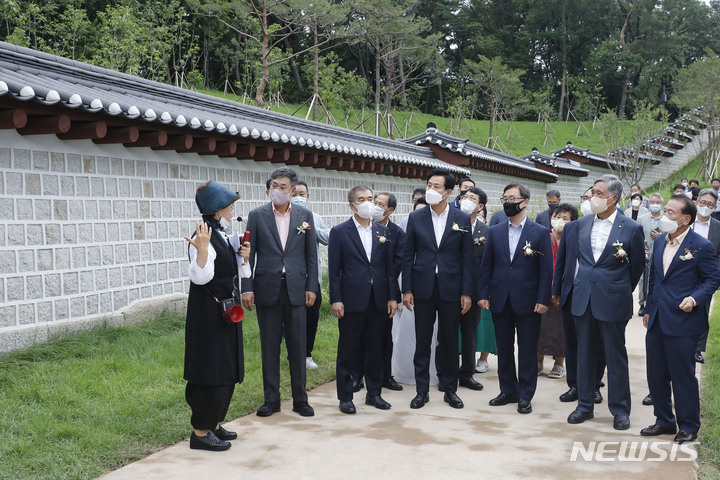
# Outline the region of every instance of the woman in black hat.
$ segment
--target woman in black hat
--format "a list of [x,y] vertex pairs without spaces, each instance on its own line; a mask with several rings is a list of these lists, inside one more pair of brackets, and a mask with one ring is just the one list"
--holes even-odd
[[250,246],[248,241],[240,247],[238,239],[230,240],[225,231],[233,216],[233,205],[239,196],[213,180],[202,185],[197,190],[195,199],[204,222],[197,222],[195,234],[191,238],[184,237],[189,243],[188,253],[190,262],[188,273],[190,280],[186,325],[184,380],[188,382],[186,388],[186,400],[192,411],[191,422],[194,429],[190,438],[190,448],[217,451],[227,450],[231,445],[228,440],[237,439],[237,434],[224,429],[220,424],[225,418],[235,386],[244,380],[244,364],[242,322],[226,321],[221,305],[221,300],[233,298],[234,291],[238,289],[238,278],[250,276],[248,261]]

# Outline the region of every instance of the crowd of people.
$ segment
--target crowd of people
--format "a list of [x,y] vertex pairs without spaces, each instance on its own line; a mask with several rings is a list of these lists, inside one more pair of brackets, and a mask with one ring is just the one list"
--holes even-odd
[[674,434],[677,444],[695,440],[700,427],[699,396],[694,363],[703,361],[710,301],[720,282],[719,179],[705,190],[685,180],[667,202],[656,192],[646,198],[638,185],[633,185],[625,211],[620,207],[624,185],[613,175],[601,175],[580,198],[580,212],[555,189],[545,193],[548,208],[531,220],[526,212],[532,195],[525,184],[508,183],[500,199],[503,208],[488,218],[487,195],[470,177],[461,180],[455,195],[456,177],[447,170],[435,169],[428,175],[426,187],[413,191],[413,211],[398,224],[390,220],[399,204],[394,194],[357,184],[347,192],[348,220],[329,229],[310,206],[310,189],[292,168],[277,168],[265,185],[270,202],[249,212],[247,220],[248,239],[226,233],[238,195],[214,181],[199,186],[195,200],[203,217],[189,241],[189,291],[185,359],[186,399],[192,410],[190,447],[216,451],[229,449],[236,434],[221,427],[236,383],[243,381],[242,323],[230,313],[240,304],[247,310],[257,309],[261,349],[264,402],[256,414],[264,418],[280,411],[280,345],[285,338],[294,411],[303,416],[314,416],[306,390],[306,370],[318,368],[312,356],[322,296],[319,244],[328,245],[329,306],[338,323],[336,378],[339,411],[355,415],[354,394],[366,388],[365,404],[384,410],[392,407],[382,396],[383,389],[403,390],[403,383],[416,385],[410,408],[421,409],[429,400],[431,384],[436,386],[452,409],[465,407],[457,388],[484,389],[473,374],[488,371],[488,356],[496,353],[500,393],[489,401],[491,406],[517,404],[518,413],[529,414],[546,355],[554,359],[547,378],[566,379],[568,389],[558,399],[578,405],[566,420],[573,425],[592,419],[595,404],[602,403],[603,378],[607,378],[608,404],[617,431],[630,428],[630,392],[624,328],[634,314],[633,293],[639,284],[639,311],[646,329],[648,395],[642,403],[653,405],[656,423],[640,431],[643,436]]

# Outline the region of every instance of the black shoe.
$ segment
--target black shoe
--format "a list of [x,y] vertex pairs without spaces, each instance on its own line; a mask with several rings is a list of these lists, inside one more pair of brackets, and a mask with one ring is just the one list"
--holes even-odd
[[353,379],[353,392],[359,392],[364,386],[364,384],[361,379]]
[[236,432],[232,432],[225,429],[221,426],[219,426],[218,429],[212,431],[212,432],[215,436],[221,440],[225,440],[226,441],[231,440],[235,440],[238,436]]
[[576,409],[568,416],[567,422],[571,424],[579,424],[594,418],[593,412],[589,412],[583,411]]
[[390,390],[397,391],[402,391],[404,386],[400,385],[392,376],[383,381],[383,388],[386,388]]
[[425,404],[429,402],[429,393],[418,393],[413,399],[410,404],[410,408],[414,409],[418,409],[423,407]]
[[674,443],[681,444],[687,442],[691,442],[697,439],[697,433],[690,433],[683,430],[681,430],[675,435],[674,439]]
[[601,404],[603,400],[603,397],[599,389],[597,389],[594,393],[594,394],[593,402],[596,404]]
[[472,377],[468,377],[459,379],[459,385],[466,388],[477,391],[483,390],[483,385],[479,382],[478,382]]
[[506,405],[510,403],[518,403],[518,398],[516,394],[509,394],[501,393],[496,397],[489,401],[489,405],[494,406],[499,406]]
[[292,410],[295,412],[299,413],[300,416],[306,417],[310,417],[314,416],[314,412],[313,408],[309,406],[308,402],[294,402]]
[[653,400],[650,393],[642,400],[642,404],[646,406],[652,406],[653,404]]
[[201,437],[196,435],[194,431],[192,431],[190,439],[190,449],[197,449],[213,451],[223,451],[228,450],[231,446],[230,442],[221,440],[210,431],[206,436]]
[[382,410],[386,410],[391,408],[391,404],[386,401],[379,395],[375,395],[367,394],[365,402],[367,405],[371,405],[377,408]]
[[577,387],[570,387],[568,391],[564,393],[559,396],[559,400],[562,402],[573,402],[578,400],[578,392]]
[[517,411],[522,414],[528,414],[532,412],[532,409],[531,402],[527,400],[521,399],[520,399],[518,403]]
[[356,409],[352,401],[348,401],[340,401],[339,404],[339,408],[342,413],[349,414],[354,414],[356,413]]
[[438,384],[438,391],[443,392],[447,391],[446,390],[445,386],[444,386],[440,384]]
[[464,407],[462,400],[458,397],[456,393],[447,391],[444,395],[444,401],[449,404],[452,408],[461,409]]
[[280,404],[266,402],[257,410],[256,415],[262,417],[270,417],[273,413],[281,412]]
[[630,425],[629,415],[615,415],[613,423],[613,428],[616,430],[625,430],[629,429]]
[[676,427],[662,427],[656,424],[654,424],[643,429],[642,428],[640,432],[641,436],[656,436],[666,434],[676,434]]
[[644,306],[639,307],[638,316],[644,316],[646,314],[646,310]]
[[704,364],[705,360],[701,353],[699,352],[697,352],[694,357],[696,363],[699,363]]

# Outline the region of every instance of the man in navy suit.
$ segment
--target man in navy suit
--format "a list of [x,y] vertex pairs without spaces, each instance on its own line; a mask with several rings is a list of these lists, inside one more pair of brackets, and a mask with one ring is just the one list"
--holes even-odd
[[372,190],[364,184],[351,188],[348,194],[348,202],[354,214],[351,219],[333,228],[330,233],[328,259],[330,298],[333,315],[338,318],[339,333],[336,372],[339,407],[341,412],[351,414],[357,412],[353,402],[353,387],[352,370],[357,359],[360,345],[364,344],[364,372],[367,390],[366,403],[380,409],[388,409],[392,406],[381,397],[382,381],[382,359],[381,348],[383,335],[388,318],[393,316],[397,308],[397,290],[392,243],[388,228],[372,221],[374,209]]
[[[653,252],[646,313],[642,320],[647,329],[646,340],[646,354],[648,383],[653,401],[656,423],[640,431],[642,436],[652,436],[676,433],[676,425],[680,430],[673,440],[677,443],[695,441],[700,425],[700,411],[698,383],[695,373],[694,351],[697,339],[708,327],[708,316],[706,307],[720,283],[720,272],[712,244],[690,228],[695,220],[697,209],[693,202],[684,195],[674,195],[666,205],[660,229],[667,233],[656,238]],[[675,402],[675,415],[673,415],[671,392]]]
[[[630,218],[617,214],[617,204],[622,195],[622,184],[615,175],[603,175],[593,183],[591,205],[593,214],[585,216],[577,221],[576,233],[571,235],[564,234],[559,249],[567,248],[562,243],[577,242],[577,272],[574,277],[571,310],[576,326],[578,346],[578,407],[567,417],[570,424],[581,423],[593,417],[596,382],[595,370],[597,365],[596,347],[598,339],[602,341],[608,373],[608,402],[610,411],[614,417],[613,427],[618,430],[629,429],[630,395],[627,352],[625,345],[625,328],[633,313],[633,301],[632,294],[643,272],[645,264],[644,234],[641,226]],[[555,268],[563,272],[566,266],[558,262]]]
[[[489,402],[493,407],[518,402],[517,412],[526,414],[532,411],[531,401],[535,393],[537,381],[537,348],[542,314],[546,312],[550,302],[553,271],[553,254],[548,230],[527,218],[525,210],[529,204],[530,192],[526,185],[511,183],[505,187],[501,201],[509,222],[490,227],[481,266],[481,275],[478,284],[479,307],[491,309],[497,344],[500,394]],[[516,372],[514,353],[515,333],[517,329],[518,365]]]
[[455,178],[447,169],[435,169],[429,174],[425,198],[430,207],[414,211],[409,217],[403,256],[402,285],[404,305],[411,311],[415,310],[416,351],[413,360],[414,364],[417,394],[409,406],[415,409],[422,408],[429,400],[429,369],[433,328],[437,313],[438,321],[438,345],[436,351],[440,388],[445,392],[444,401],[454,408],[463,408],[463,403],[456,393],[459,373],[458,356],[458,332],[460,316],[470,310],[472,290],[472,239],[469,215],[456,208],[451,208],[448,201],[455,184]]
[[546,227],[549,231],[551,228],[551,219],[554,208],[561,203],[561,193],[557,190],[553,189],[546,192],[546,197],[548,209],[538,213],[535,219],[535,223],[539,224]]

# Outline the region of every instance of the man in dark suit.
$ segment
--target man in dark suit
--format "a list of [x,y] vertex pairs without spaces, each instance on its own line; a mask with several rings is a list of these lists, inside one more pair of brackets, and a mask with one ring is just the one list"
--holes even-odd
[[[702,189],[699,194],[696,202],[697,210],[697,217],[692,227],[694,231],[712,243],[715,258],[720,262],[720,221],[712,218],[712,214],[718,202],[718,195],[714,189]],[[708,330],[705,330],[699,337],[696,345],[694,358],[697,363],[704,363],[704,358],[701,353],[706,349]],[[710,302],[707,302],[706,307],[709,316]]]
[[539,224],[545,227],[549,230],[551,230],[551,219],[553,211],[556,206],[561,203],[561,193],[557,190],[553,189],[546,192],[546,197],[548,208],[547,210],[544,210],[537,215],[535,219],[535,223]]
[[404,305],[411,311],[415,310],[416,348],[414,362],[417,395],[410,403],[412,409],[422,408],[429,399],[429,369],[433,328],[437,313],[438,321],[438,345],[436,350],[437,364],[442,367],[438,373],[440,386],[444,391],[444,401],[454,408],[463,408],[464,404],[456,394],[459,371],[458,360],[458,332],[460,316],[470,310],[472,290],[472,239],[469,215],[449,205],[448,200],[453,190],[455,178],[447,169],[436,169],[429,173],[425,199],[430,207],[410,213],[403,256],[402,286]]
[[[532,412],[531,401],[535,393],[537,381],[537,347],[541,323],[541,315],[546,312],[550,302],[553,271],[553,253],[548,229],[530,221],[525,212],[530,200],[530,191],[525,185],[512,183],[505,187],[501,201],[509,222],[490,227],[483,256],[478,291],[479,304],[481,308],[489,308],[492,313],[497,345],[500,394],[489,402],[492,407],[518,402],[517,412],[525,414]],[[517,329],[518,363],[516,374],[514,353],[515,333]]]
[[[644,270],[645,260],[644,234],[641,226],[630,218],[617,214],[617,204],[622,195],[622,183],[613,175],[603,175],[593,184],[591,204],[593,214],[577,220],[577,228],[563,234],[560,249],[566,248],[562,243],[577,242],[577,273],[574,278],[571,312],[575,319],[578,342],[578,407],[567,417],[570,424],[581,423],[594,417],[594,393],[596,389],[596,344],[598,339],[602,340],[608,372],[608,402],[610,411],[614,417],[613,427],[618,430],[628,429],[630,425],[630,394],[627,353],[625,345],[625,328],[633,313],[632,294]],[[556,270],[565,271],[565,265],[557,261]]]
[[[397,281],[402,269],[402,254],[405,238],[405,233],[400,226],[389,220],[390,216],[394,213],[397,206],[397,200],[395,196],[388,192],[383,192],[375,195],[375,210],[373,216],[374,221],[388,228],[389,232],[388,240],[389,238],[393,252],[394,276],[392,280],[397,287],[398,297],[398,302],[402,301],[399,285],[397,285]],[[391,369],[393,350],[393,342],[392,335],[393,319],[389,316],[385,329],[382,342],[383,374],[383,387],[395,391],[400,391],[404,388],[393,378]]]
[[[684,195],[675,195],[666,204],[661,229],[666,233],[655,240],[646,313],[642,320],[647,329],[646,340],[646,356],[648,383],[653,401],[656,423],[641,430],[641,436],[652,436],[676,433],[676,424],[679,430],[674,439],[676,443],[695,441],[700,425],[700,409],[698,385],[693,356],[698,336],[708,329],[708,316],[706,307],[720,284],[720,268],[717,263],[712,244],[690,228],[695,220],[696,205]],[[673,416],[673,396],[676,410]]]
[[353,386],[352,369],[357,360],[359,347],[364,344],[364,374],[367,388],[366,403],[380,409],[388,409],[392,406],[381,397],[382,381],[382,340],[388,318],[396,313],[398,292],[395,274],[392,243],[388,228],[372,221],[374,209],[372,190],[363,184],[351,189],[348,194],[349,205],[354,214],[352,218],[331,229],[328,255],[330,299],[333,315],[338,318],[339,331],[336,373],[338,398],[340,411],[349,414],[357,412],[353,402]]
[[316,236],[314,228],[313,214],[310,210],[290,202],[292,189],[298,182],[298,173],[287,167],[281,167],[272,172],[270,188],[268,192],[271,202],[250,212],[247,221],[251,244],[250,261],[253,276],[241,280],[243,305],[250,310],[256,305],[260,337],[264,393],[264,403],[257,411],[257,416],[268,416],[280,411],[280,344],[284,333],[290,370],[293,402],[293,410],[304,416],[314,416],[314,410],[308,405],[306,389],[306,307],[313,305],[318,289],[318,270]]

